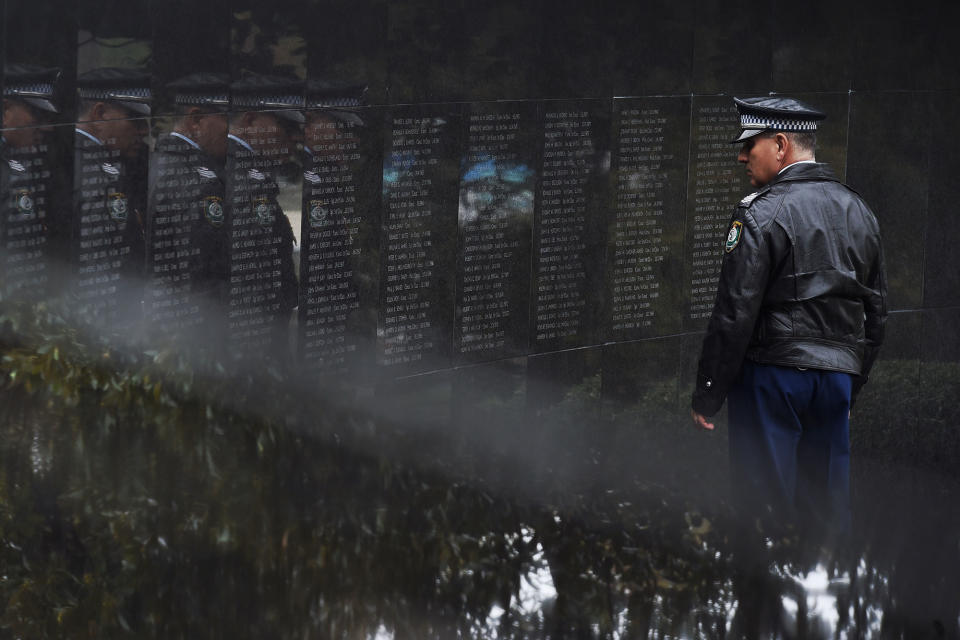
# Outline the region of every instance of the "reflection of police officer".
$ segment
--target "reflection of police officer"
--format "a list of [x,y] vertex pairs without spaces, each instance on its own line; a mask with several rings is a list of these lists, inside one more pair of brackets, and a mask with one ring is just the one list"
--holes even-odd
[[266,76],[249,76],[231,86],[233,105],[238,112],[231,121],[226,168],[230,247],[230,274],[228,319],[231,344],[239,356],[272,355],[283,361],[288,359],[288,329],[291,310],[297,305],[297,282],[293,260],[294,235],[289,221],[277,201],[279,190],[275,177],[276,173],[292,154],[303,122],[302,84],[295,80]]
[[139,320],[144,257],[144,216],[147,186],[144,138],[148,132],[151,98],[148,75],[134,70],[105,68],[91,71],[78,76],[79,107],[75,143],[74,191],[75,245],[78,266],[77,293],[81,301],[81,310],[93,320],[131,325]]
[[737,498],[752,516],[772,507],[779,516],[798,508],[804,517],[845,529],[849,523],[849,410],[858,389],[865,382],[883,337],[886,312],[883,260],[877,222],[866,203],[836,179],[828,166],[814,161],[816,123],[825,115],[798,101],[779,96],[735,100],[740,113],[742,133],[734,142],[742,145],[738,158],[758,191],[739,203],[728,234],[716,302],[705,336],[693,400],[693,419],[701,427],[713,429],[705,416],[713,415],[728,399],[731,469]]
[[1,294],[5,296],[15,291],[38,297],[45,295],[48,277],[45,250],[48,238],[49,182],[48,154],[45,142],[51,116],[58,112],[54,99],[55,84],[60,74],[59,69],[12,63],[5,68],[6,83],[3,92],[3,123],[5,128],[0,144],[0,259]]
[[307,85],[307,108],[304,135],[304,159],[301,240],[301,276],[299,318],[299,353],[307,369],[329,374],[342,374],[349,370],[350,359],[358,359],[356,340],[367,334],[357,323],[356,313],[361,295],[359,282],[365,272],[351,254],[360,226],[361,214],[353,194],[345,194],[344,178],[351,175],[351,170],[360,155],[356,146],[364,123],[359,110],[365,102],[366,86],[337,84],[313,78]]
[[148,242],[148,274],[150,285],[146,301],[146,312],[154,332],[168,338],[193,339],[200,348],[215,348],[222,324],[221,316],[228,277],[223,170],[226,156],[229,79],[225,74],[195,73],[167,85],[175,94],[177,118],[173,131],[159,137],[150,167]]

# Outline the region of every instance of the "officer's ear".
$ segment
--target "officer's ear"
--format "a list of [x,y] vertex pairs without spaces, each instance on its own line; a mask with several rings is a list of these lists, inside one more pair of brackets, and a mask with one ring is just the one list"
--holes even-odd
[[192,132],[199,126],[204,114],[203,110],[196,106],[187,107],[184,118],[189,128]]
[[777,144],[778,150],[785,153],[790,143],[790,141],[787,135],[781,132],[778,132],[775,137]]
[[101,121],[105,120],[108,106],[105,102],[95,102],[88,111],[90,121]]
[[788,136],[781,132],[775,134],[775,139],[777,147],[777,159],[781,160],[789,154],[790,140]]

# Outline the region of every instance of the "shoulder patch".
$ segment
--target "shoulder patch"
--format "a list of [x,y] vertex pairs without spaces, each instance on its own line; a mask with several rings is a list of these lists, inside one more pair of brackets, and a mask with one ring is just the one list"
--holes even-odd
[[740,201],[739,206],[742,207],[749,207],[752,203],[759,195],[761,191],[757,191],[750,194],[745,197]]
[[735,249],[741,239],[743,223],[739,220],[735,220],[732,224],[725,243],[725,251],[728,253]]

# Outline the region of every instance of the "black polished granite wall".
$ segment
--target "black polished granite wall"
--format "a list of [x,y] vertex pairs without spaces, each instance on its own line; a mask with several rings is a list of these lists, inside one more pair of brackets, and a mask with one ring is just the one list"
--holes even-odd
[[[557,443],[606,444],[621,460],[581,458],[565,472],[585,473],[582,465],[605,465],[609,473],[642,457],[645,439],[670,438],[677,452],[719,460],[722,447],[693,452],[682,434],[701,335],[712,306],[722,243],[733,205],[750,190],[728,141],[737,127],[731,97],[775,92],[798,96],[830,114],[818,135],[818,155],[872,205],[884,234],[892,314],[881,359],[855,413],[854,438],[865,450],[909,456],[940,467],[956,459],[956,430],[949,403],[960,383],[954,327],[960,303],[959,225],[953,213],[960,160],[948,150],[960,101],[960,73],[950,45],[957,40],[957,8],[951,3],[873,3],[868,12],[845,2],[745,1],[489,3],[367,0],[253,3],[248,0],[103,2],[2,0],[4,63],[60,68],[56,115],[5,131],[7,157],[26,161],[32,171],[10,189],[36,203],[35,218],[12,215],[3,221],[4,290],[79,297],[90,325],[152,348],[202,338],[204,348],[264,352],[308,386],[346,388],[348,398],[373,393],[384,411],[433,425],[454,424],[465,447],[516,437],[548,473],[556,473]],[[194,132],[170,82],[196,72],[219,74],[233,82],[263,73],[324,88],[327,102],[311,103],[265,92],[253,105],[236,100],[222,112],[222,127],[179,165],[164,150],[175,132]],[[106,66],[150,74],[152,116],[126,124],[149,127],[129,135],[118,128],[103,149],[85,150],[73,128],[89,119],[76,93],[77,76]],[[284,285],[286,226],[295,238],[296,291],[286,299]],[[244,129],[256,143],[252,150],[226,138]],[[205,179],[223,191],[200,193]],[[174,193],[196,194],[178,206]]]

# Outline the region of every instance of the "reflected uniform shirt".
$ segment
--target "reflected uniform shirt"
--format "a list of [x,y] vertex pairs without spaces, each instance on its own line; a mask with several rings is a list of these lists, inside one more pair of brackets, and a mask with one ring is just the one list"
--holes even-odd
[[204,323],[221,324],[220,316],[228,280],[223,171],[221,164],[207,155],[190,138],[174,133],[160,137],[151,161],[148,215],[147,269],[149,284],[145,310],[153,332],[169,339],[198,331],[209,337],[220,334],[211,326],[209,331],[201,328]]
[[3,198],[0,208],[0,275],[2,286],[0,293],[5,297],[15,294],[40,298],[44,297],[48,278],[46,267],[47,219],[47,200],[50,173],[46,165],[46,155],[44,147],[32,147],[24,149],[13,149],[0,142],[0,192]]
[[75,285],[81,312],[94,322],[129,324],[139,319],[144,256],[143,212],[135,191],[147,186],[128,174],[118,152],[109,149],[92,136],[77,129],[75,141],[74,194],[74,247],[78,269]]
[[244,143],[231,135],[228,146],[227,183],[229,258],[228,332],[231,345],[247,355],[270,353],[285,354],[289,313],[296,306],[298,289],[292,254],[295,239],[290,223],[277,201],[279,188],[273,176],[275,162],[270,158],[257,154]]

